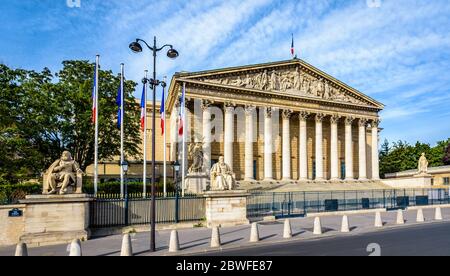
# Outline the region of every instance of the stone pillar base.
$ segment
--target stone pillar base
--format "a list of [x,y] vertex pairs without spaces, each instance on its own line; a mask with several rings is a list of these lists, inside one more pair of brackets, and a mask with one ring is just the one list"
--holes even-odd
[[206,217],[207,227],[210,228],[218,226],[221,227],[228,227],[240,225],[248,225],[249,221],[247,218],[247,197],[250,195],[245,191],[234,190],[236,191],[211,191],[204,194],[206,198]]
[[70,195],[39,195],[27,196],[25,200],[21,200],[20,203],[25,205],[24,223],[25,223],[23,235],[20,236],[20,241],[27,243],[27,245],[32,247],[49,245],[62,244],[68,243],[74,239],[86,240],[90,237],[90,233],[88,229],[89,225],[89,203],[92,199],[83,194],[72,194]]
[[199,194],[201,194],[206,191],[209,185],[210,180],[208,175],[203,173],[191,173],[186,176],[185,184],[184,188],[186,193]]

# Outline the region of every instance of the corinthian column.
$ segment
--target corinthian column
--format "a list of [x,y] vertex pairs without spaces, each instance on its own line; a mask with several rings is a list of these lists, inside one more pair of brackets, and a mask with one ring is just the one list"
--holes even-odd
[[371,125],[372,129],[372,179],[374,180],[378,180],[380,179],[379,166],[379,156],[378,141],[379,137],[378,136],[380,120],[377,119],[372,121]]
[[212,140],[211,129],[211,111],[210,107],[211,103],[208,101],[203,100],[201,106],[201,107],[203,111],[203,119],[202,117],[203,124],[203,142],[204,162],[204,166],[207,172],[211,169],[211,144]]
[[366,131],[367,119],[362,118],[361,120],[360,118],[358,123],[359,129],[359,180],[364,181],[362,180],[367,180],[367,167],[366,146]]
[[245,132],[246,130],[245,139],[245,181],[250,181],[254,180],[254,154],[253,150],[254,142],[254,127],[253,123],[254,121],[254,117],[255,106],[245,106],[246,124]]
[[355,118],[351,117],[347,117],[345,120],[345,157],[346,177],[346,181],[349,181],[354,180],[353,163],[353,151],[352,130],[352,124]]
[[338,181],[339,179],[339,164],[338,143],[338,123],[340,119],[340,115],[333,115],[330,120],[331,126],[331,144],[330,142],[331,150],[331,180],[334,181]]
[[316,122],[316,149],[315,153],[316,157],[316,181],[322,181],[324,180],[324,176],[323,147],[323,120],[325,116],[324,114],[316,114],[315,120]]
[[283,180],[291,180],[292,177],[291,172],[291,153],[290,126],[290,119],[293,111],[291,110],[283,110],[282,115],[283,120],[282,133],[282,172]]
[[264,142],[264,176],[265,174],[264,180],[268,181],[273,180],[273,160],[272,162],[273,154],[273,144],[272,123],[273,125],[272,118],[273,112],[272,108],[265,108],[264,117],[265,115]]
[[299,120],[300,124],[299,129],[299,176],[300,174],[299,180],[302,181],[307,181],[308,179],[308,152],[307,147],[308,149],[307,138],[307,120],[310,114],[311,113],[309,113],[305,111],[301,111],[299,114]]
[[230,104],[231,103],[226,103],[224,107],[225,109],[225,117],[224,150],[224,159],[225,163],[229,165],[233,171],[233,154],[234,132],[234,105]]

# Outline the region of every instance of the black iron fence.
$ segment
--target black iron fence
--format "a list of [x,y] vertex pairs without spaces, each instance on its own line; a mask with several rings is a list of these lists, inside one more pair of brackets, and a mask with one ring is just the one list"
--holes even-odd
[[[90,204],[90,228],[97,228],[114,227],[123,226],[151,224],[151,197],[145,197],[141,194],[131,194],[125,198],[120,198],[120,195],[112,194],[111,195],[99,194]],[[184,197],[177,197],[172,195],[169,197],[156,197],[156,223],[173,223],[204,220],[205,214],[205,198],[192,195],[187,195]]]
[[420,206],[431,205],[450,204],[449,190],[441,189],[410,189],[406,190],[384,190],[350,191],[318,192],[298,192],[276,193],[254,193],[248,198],[247,205],[248,217],[257,217],[272,216],[281,217],[304,216],[309,213],[316,213],[340,211],[347,211],[384,208],[389,209],[403,209],[412,206]]

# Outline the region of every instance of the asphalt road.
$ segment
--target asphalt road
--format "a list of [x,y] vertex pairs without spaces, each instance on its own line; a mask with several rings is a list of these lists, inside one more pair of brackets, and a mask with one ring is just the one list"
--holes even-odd
[[257,246],[208,253],[201,256],[311,256],[368,256],[372,253],[376,255],[387,256],[450,256],[450,222],[419,225],[385,230],[369,233],[344,237],[335,237],[325,238],[307,241],[297,241]]

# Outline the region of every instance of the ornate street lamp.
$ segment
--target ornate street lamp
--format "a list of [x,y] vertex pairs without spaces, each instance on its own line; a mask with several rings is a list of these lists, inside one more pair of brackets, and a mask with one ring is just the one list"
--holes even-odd
[[167,55],[169,58],[174,59],[178,57],[179,55],[178,51],[175,50],[172,45],[167,44],[159,48],[157,46],[156,41],[156,37],[155,35],[153,47],[151,46],[145,41],[137,38],[135,42],[130,43],[129,48],[135,53],[140,53],[144,50],[140,42],[146,45],[148,49],[153,52],[153,79],[144,79],[144,83],[148,83],[152,86],[153,92],[153,99],[152,136],[152,175],[151,198],[151,232],[150,251],[155,253],[156,249],[155,240],[156,233],[155,226],[156,215],[155,190],[155,177],[156,173],[155,154],[155,143],[156,139],[155,136],[156,130],[155,132],[156,125],[155,121],[156,115],[156,87],[160,85],[166,86],[165,83],[156,79],[156,59],[157,53],[167,47],[169,48]]

